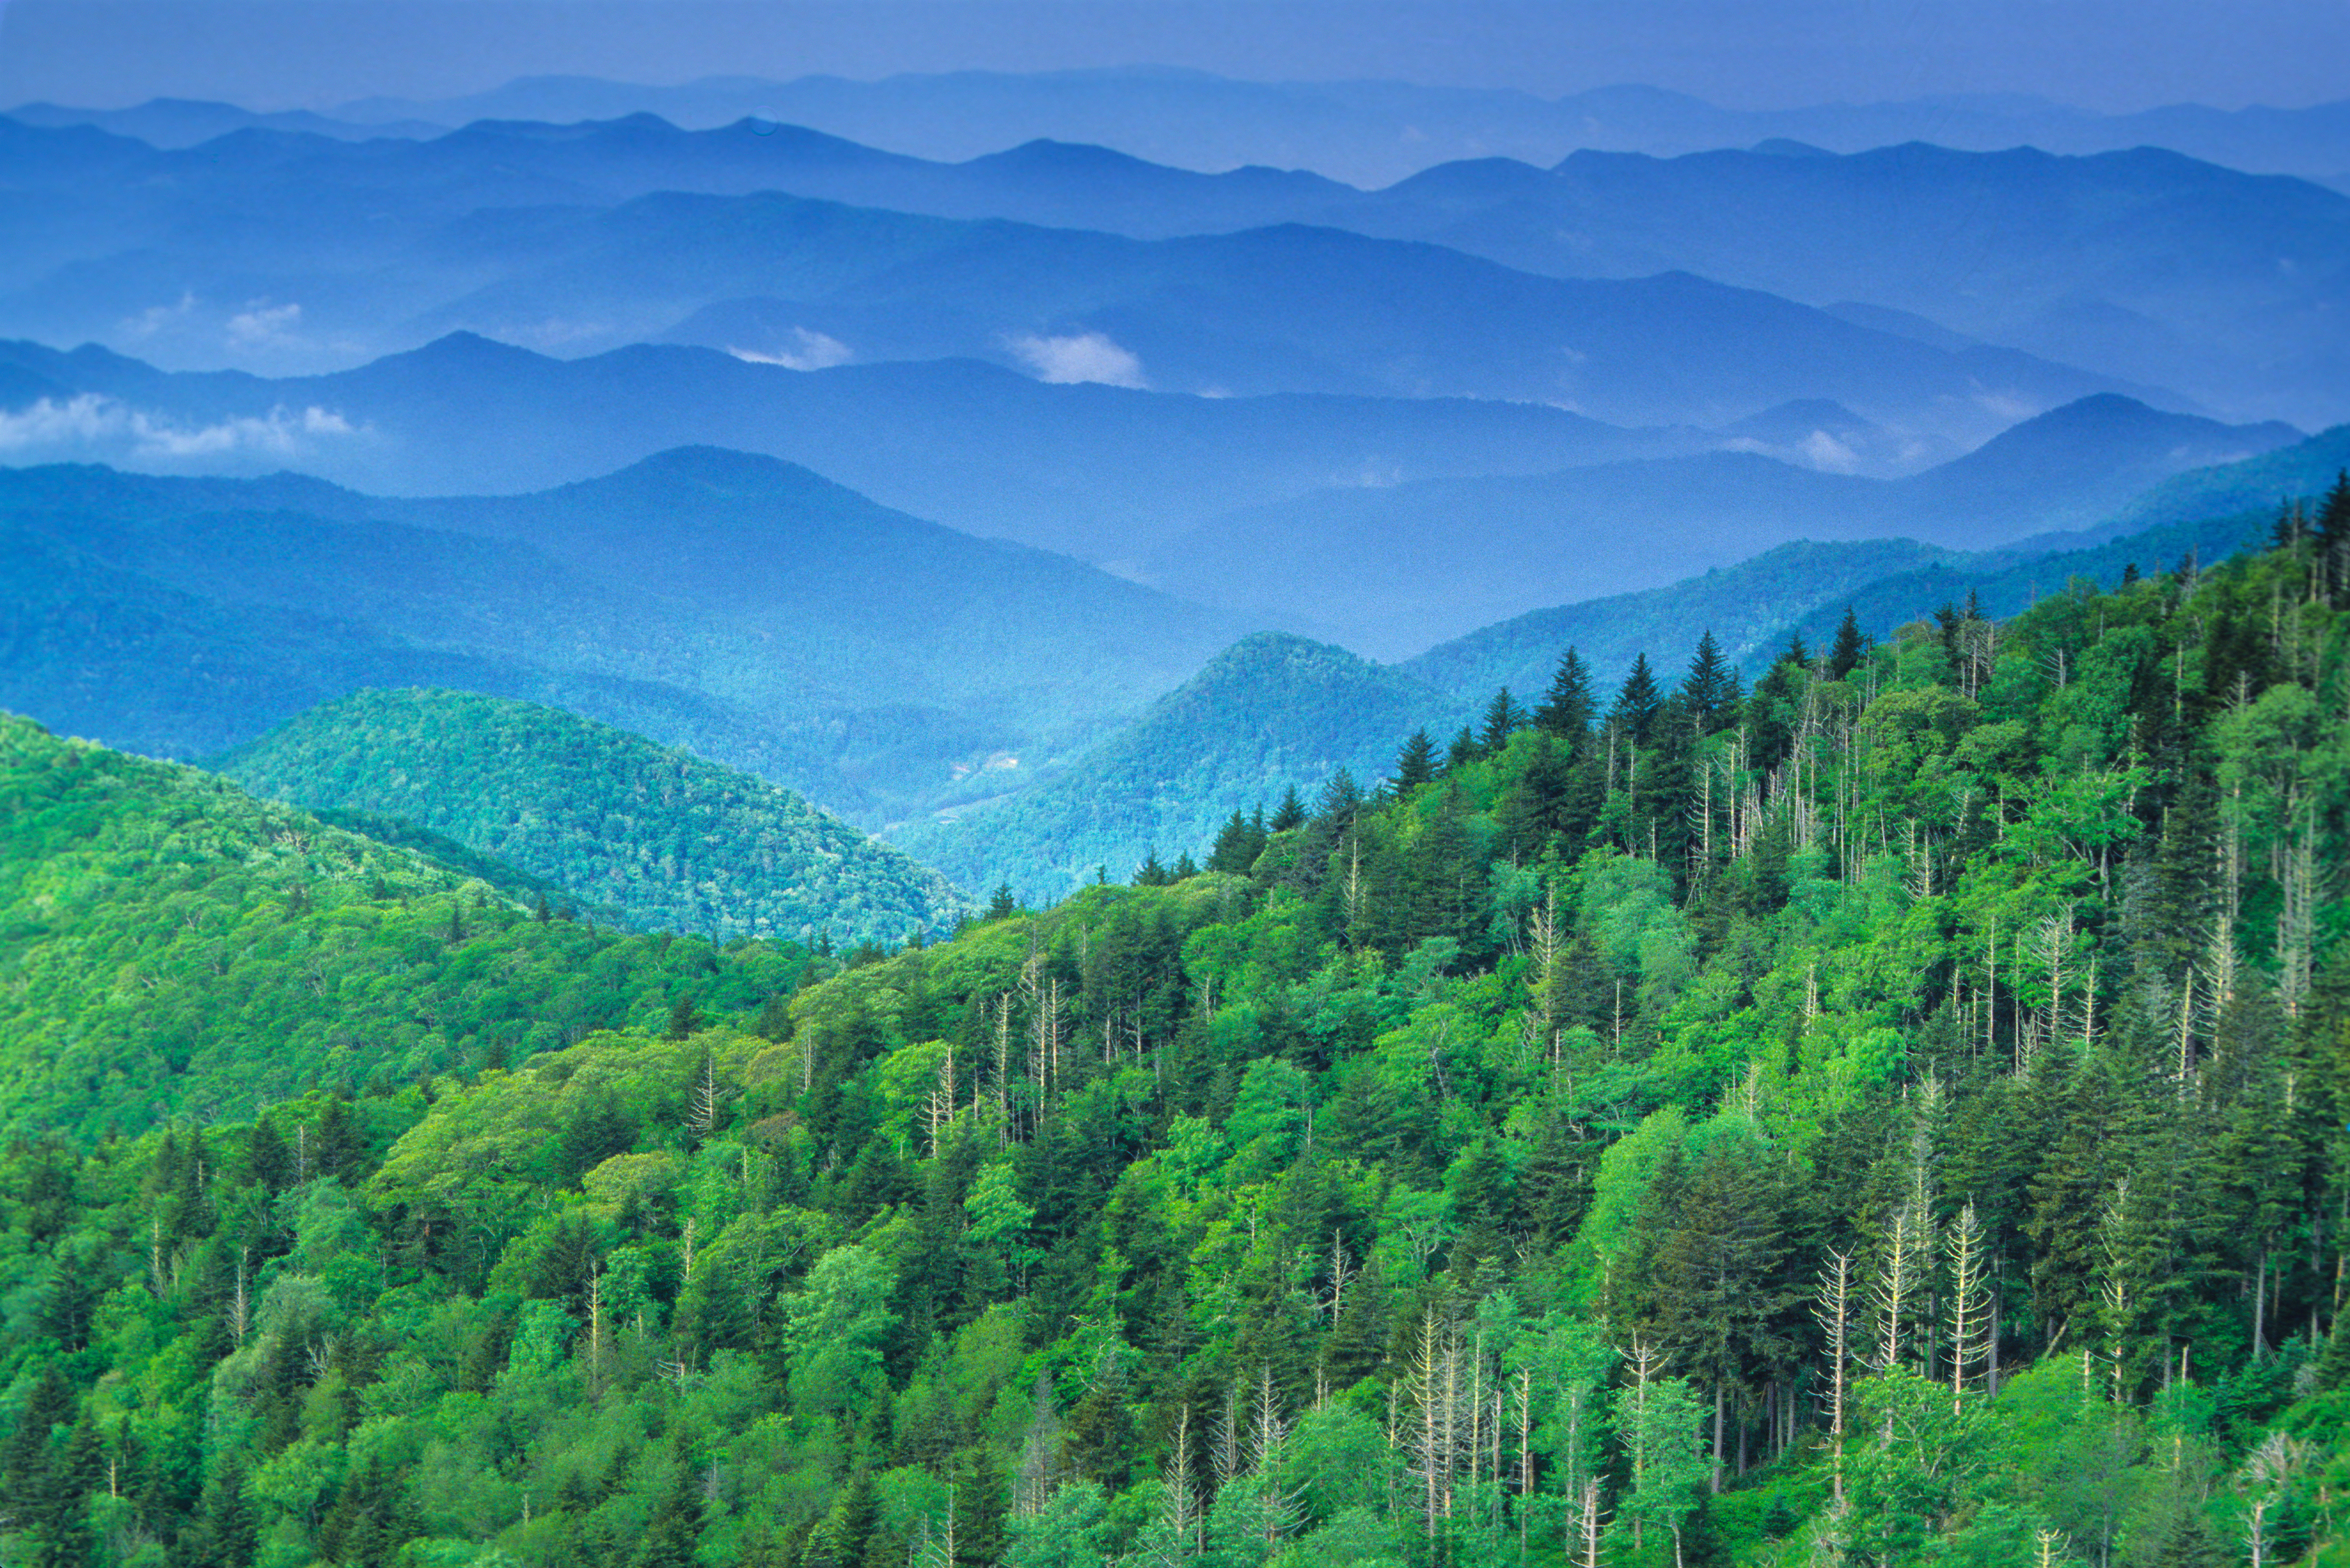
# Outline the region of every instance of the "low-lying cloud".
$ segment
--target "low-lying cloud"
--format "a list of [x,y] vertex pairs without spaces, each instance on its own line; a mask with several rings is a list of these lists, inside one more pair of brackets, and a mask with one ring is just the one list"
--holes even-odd
[[1098,383],[1142,390],[1149,387],[1139,358],[1099,331],[1075,336],[1044,337],[1030,335],[1008,338],[1005,345],[1043,381],[1055,384]]
[[819,370],[847,363],[854,358],[854,351],[845,343],[827,335],[801,327],[792,328],[792,347],[764,352],[730,346],[726,352],[741,360],[805,371]]
[[294,330],[301,319],[302,308],[297,302],[274,306],[259,301],[229,318],[224,330],[231,344],[243,348],[290,347],[300,342]]
[[0,453],[72,446],[125,447],[134,459],[188,458],[245,452],[292,457],[313,438],[350,436],[357,431],[341,414],[312,405],[296,412],[279,405],[264,416],[236,416],[206,425],[190,427],[99,394],[83,393],[61,402],[46,397],[21,410],[0,410]]

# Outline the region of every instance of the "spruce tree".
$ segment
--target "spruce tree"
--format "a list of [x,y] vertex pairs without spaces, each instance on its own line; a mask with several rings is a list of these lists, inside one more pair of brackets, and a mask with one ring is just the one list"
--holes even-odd
[[1580,749],[1596,713],[1588,669],[1572,645],[1563,654],[1543,701],[1532,716],[1534,726],[1568,742],[1571,748]]
[[1262,851],[1264,835],[1261,822],[1253,826],[1236,807],[1220,831],[1211,852],[1207,865],[1208,870],[1238,875],[1246,875]]
[[1398,794],[1403,796],[1431,781],[1436,773],[1433,745],[1426,729],[1422,726],[1409,737],[1397,757],[1395,783]]
[[1007,880],[1002,880],[993,894],[986,918],[991,921],[1011,918],[1019,912],[1019,904]]
[[1680,694],[1702,734],[1711,734],[1723,727],[1734,701],[1737,680],[1710,628],[1703,632]]
[[1510,736],[1526,724],[1527,717],[1522,706],[1516,703],[1507,688],[1503,687],[1497,691],[1486,709],[1482,731],[1478,738],[1482,749],[1487,754],[1495,754],[1506,747]]
[[1638,656],[1623,684],[1608,718],[1633,745],[1646,744],[1663,701],[1650,666],[1644,651]]
[[1365,800],[1361,790],[1349,771],[1342,767],[1334,774],[1319,797],[1315,814],[1317,819],[1326,824],[1335,831],[1343,831],[1352,825]]
[[1269,830],[1275,833],[1292,830],[1303,825],[1307,818],[1307,812],[1295,784],[1291,784],[1285,791],[1268,824]]
[[1451,773],[1479,761],[1483,754],[1472,728],[1464,724],[1449,746],[1445,771]]
[[1828,659],[1827,678],[1832,680],[1844,680],[1856,670],[1868,650],[1869,644],[1858,623],[1856,611],[1848,606],[1838,627]]

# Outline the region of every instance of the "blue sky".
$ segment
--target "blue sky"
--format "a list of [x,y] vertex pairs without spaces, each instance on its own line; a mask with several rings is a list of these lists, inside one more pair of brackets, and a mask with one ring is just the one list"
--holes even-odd
[[1987,92],[2029,93],[2109,112],[2182,101],[2296,107],[2350,95],[2339,69],[2350,57],[2350,0],[0,0],[0,105],[36,99],[115,108],[160,95],[224,98],[256,108],[325,107],[370,94],[430,98],[484,89],[522,74],[574,73],[666,83],[714,74],[872,76],[967,68],[1026,70],[1141,63],[1187,66],[1253,79],[1375,78],[1557,94],[1620,82],[1650,82],[1741,108]]

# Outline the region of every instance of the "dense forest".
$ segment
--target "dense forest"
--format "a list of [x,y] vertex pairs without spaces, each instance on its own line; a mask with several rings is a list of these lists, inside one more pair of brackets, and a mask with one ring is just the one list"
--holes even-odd
[[970,905],[943,877],[774,784],[553,707],[460,691],[362,691],[311,710],[216,761],[217,769],[253,793],[321,810],[358,812],[415,825],[525,871],[645,929],[692,931],[721,940],[746,936],[901,942],[914,929],[944,931]]
[[[1402,738],[1391,779],[1233,815],[1212,847],[1033,911],[1006,896],[948,941],[842,955],[599,933],[362,846],[281,867],[304,819],[190,774],[10,729],[11,824],[54,822],[9,864],[10,1068],[77,1114],[16,1099],[0,1192],[6,1561],[47,1564],[777,1564],[777,1568],[1832,1564],[2350,1564],[2350,1337],[2338,1328],[2350,1211],[2350,917],[2339,883],[2350,801],[2350,482],[2256,554],[2076,581],[2003,621],[1960,602],[1874,645],[1856,619],[1742,689],[1709,639],[1598,692],[1571,650],[1546,693],[1496,694],[1482,727]],[[248,1039],[209,1103],[246,1121],[101,1116],[151,1043],[150,994],[191,1038]],[[413,1031],[411,1016],[452,986],[520,1033]],[[253,1012],[229,934],[286,970],[286,1025]],[[609,1002],[564,1004],[585,1033],[528,1016],[568,995],[561,966],[608,972]],[[171,897],[113,903],[80,887],[169,875]],[[306,1029],[353,1036],[328,1070]]]

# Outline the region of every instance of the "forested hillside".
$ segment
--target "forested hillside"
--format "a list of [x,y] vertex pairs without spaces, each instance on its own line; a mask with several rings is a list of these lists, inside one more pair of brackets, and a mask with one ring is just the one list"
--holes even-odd
[[[1856,626],[1741,685],[1711,649],[1653,648],[1617,691],[1594,691],[1573,658],[1532,714],[1498,701],[1481,733],[1398,739],[1397,787],[1367,795],[1342,774],[1295,820],[1229,822],[1207,871],[1008,909],[942,945],[819,962],[608,940],[599,962],[669,964],[665,1015],[649,994],[585,1039],[531,1037],[500,1064],[411,1054],[355,1100],[332,1077],[254,1122],[18,1141],[1,1173],[9,1428],[0,1481],[19,1560],[159,1563],[1242,1565],[2154,1564],[2350,1563],[2350,1337],[2337,1325],[2350,1218],[2350,910],[2331,876],[2350,846],[2350,483],[2263,555],[2065,587],[2002,622],[1957,604],[1871,648]],[[13,874],[11,966],[99,950],[59,910],[115,863],[52,835]],[[222,787],[12,730],[19,791],[66,812],[102,794]],[[174,907],[194,923],[289,885],[255,826]],[[414,892],[415,941],[452,918],[546,945],[559,929]],[[396,906],[346,877],[311,895],[343,919],[393,921]],[[135,814],[162,865],[192,848],[158,805]],[[143,1006],[122,958],[82,995]],[[219,985],[182,993],[228,1016]]]
[[743,936],[899,941],[916,929],[944,932],[971,907],[942,877],[776,785],[556,709],[460,691],[362,691],[311,711],[220,760],[220,770],[253,793],[314,808],[357,809],[412,822],[555,882],[576,898],[609,906],[641,927],[702,933],[722,940]]
[[1334,646],[1269,631],[1246,638],[1211,660],[1195,677],[1151,704],[1137,720],[1039,786],[964,811],[911,822],[892,834],[909,851],[974,888],[1006,883],[1017,892],[1050,902],[1107,867],[1123,874],[1157,851],[1170,866],[1204,851],[1232,803],[1248,799],[1267,807],[1285,792],[1312,792],[1341,767],[1367,774],[1385,763],[1391,735],[1461,707],[1442,693]]
[[20,1139],[68,1136],[79,1147],[171,1117],[235,1118],[309,1090],[350,1092],[532,1055],[607,1025],[660,1026],[682,994],[747,1008],[792,985],[804,955],[796,947],[741,943],[721,955],[703,940],[630,937],[577,920],[561,901],[516,904],[459,867],[248,795],[214,775],[53,737],[28,721],[0,714],[0,1124]]

